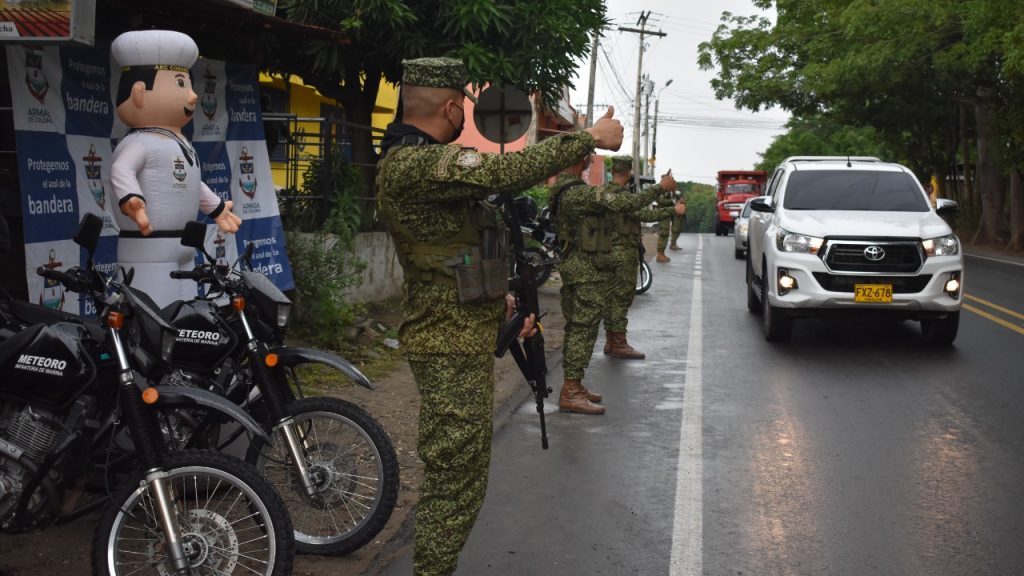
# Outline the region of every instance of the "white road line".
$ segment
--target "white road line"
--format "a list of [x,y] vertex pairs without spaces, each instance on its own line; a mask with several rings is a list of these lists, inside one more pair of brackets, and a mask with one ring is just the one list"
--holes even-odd
[[[702,377],[701,366],[702,344],[702,271],[698,268],[694,271],[691,301],[690,326],[687,348],[687,364],[683,394],[683,408],[679,446],[670,568],[669,576],[699,576],[703,574],[702,563],[703,535],[702,512],[702,477],[703,473],[702,450],[702,403],[701,399]],[[702,262],[703,235],[698,235],[696,263]]]

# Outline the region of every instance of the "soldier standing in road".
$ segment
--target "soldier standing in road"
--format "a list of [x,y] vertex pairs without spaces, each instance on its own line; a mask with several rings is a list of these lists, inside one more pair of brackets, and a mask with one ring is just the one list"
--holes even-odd
[[562,282],[561,305],[566,324],[563,351],[564,382],[559,399],[559,407],[561,411],[588,414],[604,414],[605,408],[596,404],[602,400],[601,395],[587,389],[581,382],[592,355],[604,310],[608,302],[612,275],[612,245],[617,214],[632,213],[648,205],[665,192],[655,187],[637,194],[628,193],[616,185],[598,187],[587,185],[581,178],[589,158],[561,173],[551,189],[549,201],[559,237],[563,243],[563,259],[559,267]]
[[[375,184],[381,213],[394,242],[405,277],[404,320],[399,333],[421,397],[417,450],[425,468],[416,515],[414,571],[417,576],[446,576],[455,572],[459,555],[483,502],[488,474],[492,429],[494,348],[496,336],[510,309],[506,297],[509,262],[500,217],[483,201],[493,194],[519,192],[600,148],[619,149],[623,129],[610,110],[587,131],[556,136],[521,151],[500,156],[479,154],[476,150],[449,144],[459,136],[466,121],[463,106],[469,77],[462,61],[449,58],[423,58],[404,62],[402,96],[404,121],[389,124],[382,143],[382,155]],[[524,327],[522,336],[534,331],[532,317]]]
[[[660,195],[656,202],[659,208],[673,207],[678,204],[682,204],[682,215],[677,212],[670,216],[659,221],[659,227],[656,262],[666,263],[672,260],[665,255],[666,245],[672,250],[682,250],[676,243],[685,225],[685,202],[679,189]],[[671,243],[668,242],[671,235]]]
[[[674,213],[674,208],[660,208],[650,209],[645,207],[639,210],[617,215],[612,249],[613,269],[608,301],[603,318],[606,331],[605,353],[615,358],[632,359],[643,359],[646,355],[633,348],[628,342],[626,335],[628,310],[635,298],[636,280],[639,264],[639,244],[641,240],[641,222],[657,221]],[[611,158],[612,170],[612,184],[622,193],[626,193],[632,174],[632,156],[616,156]],[[669,171],[659,184],[661,194],[676,189],[676,183]]]

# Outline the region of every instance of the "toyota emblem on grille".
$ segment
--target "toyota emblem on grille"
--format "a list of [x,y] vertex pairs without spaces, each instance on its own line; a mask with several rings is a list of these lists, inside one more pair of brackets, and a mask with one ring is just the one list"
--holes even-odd
[[884,259],[886,254],[884,249],[881,246],[873,245],[865,248],[863,253],[865,258],[870,261],[876,262]]

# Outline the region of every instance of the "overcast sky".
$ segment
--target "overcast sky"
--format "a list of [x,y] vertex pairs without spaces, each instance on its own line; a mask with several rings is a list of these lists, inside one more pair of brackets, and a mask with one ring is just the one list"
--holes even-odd
[[[774,137],[782,133],[788,114],[780,110],[763,111],[756,114],[737,110],[732,102],[716,100],[709,82],[717,71],[700,71],[697,62],[697,44],[709,39],[718,25],[723,10],[738,15],[773,15],[759,10],[747,0],[718,0],[714,2],[691,0],[606,0],[607,14],[613,25],[605,33],[599,53],[595,90],[595,117],[605,112],[603,105],[614,105],[615,115],[625,125],[625,140],[621,152],[628,153],[632,150],[632,128],[639,45],[639,34],[618,31],[619,26],[636,28],[641,9],[651,11],[647,29],[666,33],[665,37],[647,37],[642,71],[655,83],[654,94],[659,94],[656,173],[660,174],[671,168],[677,180],[713,183],[718,169],[752,169]],[[586,111],[590,58],[580,63],[579,74],[570,102],[581,114]],[[649,114],[652,120],[655,113],[655,99],[652,95]],[[644,140],[641,132],[641,156]]]

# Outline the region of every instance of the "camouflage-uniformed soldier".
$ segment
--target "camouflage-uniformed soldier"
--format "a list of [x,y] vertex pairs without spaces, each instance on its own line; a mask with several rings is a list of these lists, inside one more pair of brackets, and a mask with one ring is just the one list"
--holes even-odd
[[[628,310],[635,297],[637,271],[639,266],[639,250],[641,222],[655,221],[681,211],[683,207],[650,209],[646,207],[629,213],[618,215],[612,245],[613,270],[608,302],[603,318],[606,331],[605,353],[615,358],[634,359],[643,359],[646,355],[631,346],[626,336]],[[632,156],[614,156],[612,160],[612,183],[625,193],[632,174]],[[663,176],[658,188],[661,193],[675,189],[676,183],[669,172]]]
[[[681,191],[675,190],[671,192],[664,192],[656,201],[658,207],[663,208],[673,207],[680,202],[684,205],[684,211],[682,215],[674,214],[670,217],[659,220],[659,227],[656,262],[666,263],[672,260],[665,255],[666,245],[672,250],[680,250],[677,241],[685,225],[685,204]],[[671,235],[671,243],[668,242]]]
[[[463,110],[468,75],[462,61],[448,58],[424,58],[405,62],[402,91],[403,121],[390,124],[383,139],[376,186],[381,213],[394,242],[405,277],[404,318],[399,334],[422,399],[417,450],[425,468],[416,515],[414,570],[417,576],[451,575],[455,571],[459,555],[484,499],[489,465],[492,423],[494,346],[497,333],[508,312],[506,295],[509,264],[500,219],[482,201],[492,194],[521,191],[587,155],[596,147],[618,149],[622,138],[622,125],[608,113],[587,131],[556,136],[521,151],[501,156],[487,155],[449,143],[459,136],[466,120]],[[533,318],[524,327],[523,335],[533,332]]]
[[582,382],[594,348],[604,310],[608,302],[612,271],[611,253],[616,215],[635,211],[647,205],[663,192],[656,188],[637,194],[625,193],[616,185],[598,187],[587,185],[581,177],[586,162],[568,168],[553,184],[549,198],[559,237],[563,243],[563,260],[559,267],[562,282],[561,305],[566,324],[563,351],[564,382],[559,399],[560,411],[603,415],[605,408],[594,403],[602,401],[601,395],[587,389]]

